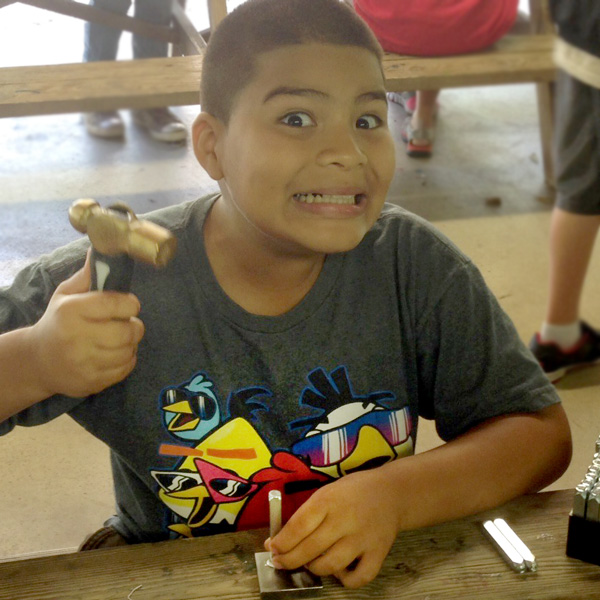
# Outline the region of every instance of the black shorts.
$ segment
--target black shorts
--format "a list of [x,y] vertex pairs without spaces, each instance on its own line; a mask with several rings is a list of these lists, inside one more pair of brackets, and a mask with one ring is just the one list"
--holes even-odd
[[589,86],[559,70],[556,90],[555,156],[557,197],[555,205],[568,212],[585,215],[600,215],[600,89]]

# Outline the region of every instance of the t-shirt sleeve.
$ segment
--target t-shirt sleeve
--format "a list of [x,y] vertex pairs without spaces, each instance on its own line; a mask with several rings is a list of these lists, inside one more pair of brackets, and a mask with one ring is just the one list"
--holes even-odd
[[419,363],[419,403],[421,417],[435,419],[437,432],[443,440],[450,440],[489,418],[510,413],[535,412],[560,401],[557,393],[528,349],[520,339],[512,322],[502,309],[475,266],[456,250],[447,246],[435,270],[443,275],[437,279],[433,277],[427,300],[423,297],[424,310],[420,315],[417,326],[417,359]]
[[[48,255],[42,257],[36,262],[24,268],[15,278],[14,282],[8,287],[0,288],[0,334],[34,324],[41,318],[56,288],[60,282],[69,277],[83,265],[87,244],[85,239],[68,245]],[[18,425],[29,426],[45,423],[68,411],[81,402],[81,399],[53,396],[28,408],[5,421],[0,423],[0,435],[6,434]]]

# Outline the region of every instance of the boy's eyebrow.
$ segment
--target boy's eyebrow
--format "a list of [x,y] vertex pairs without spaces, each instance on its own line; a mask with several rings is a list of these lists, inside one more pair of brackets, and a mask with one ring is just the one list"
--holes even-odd
[[358,98],[359,101],[373,101],[371,100],[382,101],[387,104],[387,98],[385,90],[375,90],[377,91],[372,91],[361,94]]
[[301,88],[285,86],[280,86],[270,91],[264,98],[263,103],[267,102],[273,98],[282,95],[307,96],[315,96],[321,98],[327,98],[328,94],[312,88]]
[[[330,94],[311,88],[301,88],[286,86],[280,86],[270,91],[264,98],[263,103],[266,103],[275,97],[283,95],[302,96],[312,96],[324,99],[328,98]],[[376,90],[360,94],[357,98],[358,102],[370,101],[374,100],[387,102],[386,94],[385,90]]]

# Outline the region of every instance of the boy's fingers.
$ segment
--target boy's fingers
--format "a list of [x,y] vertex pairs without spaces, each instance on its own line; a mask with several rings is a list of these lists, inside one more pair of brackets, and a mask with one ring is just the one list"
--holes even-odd
[[84,294],[73,301],[81,303],[80,309],[82,317],[91,321],[102,321],[116,319],[121,319],[126,320],[138,315],[141,307],[139,301],[135,295],[131,293],[127,293],[108,291],[95,291]]
[[[335,538],[330,535],[319,535],[319,530],[312,535],[303,539],[302,541],[289,551],[285,553],[279,553],[273,550],[273,561],[278,568],[291,569],[296,569],[320,559],[327,554],[335,543]],[[330,574],[344,565],[338,565],[334,568],[326,566],[326,561],[320,564],[325,567],[327,572],[322,574]]]
[[309,570],[315,574],[321,576],[331,575],[345,570],[352,563],[356,560],[357,550],[346,537],[338,541],[320,556],[310,562],[306,565]]
[[348,567],[338,572],[333,574],[345,587],[353,589],[361,587],[372,581],[378,574],[385,556],[380,556],[373,554],[366,554],[355,561]]
[[284,554],[289,552],[303,541],[307,537],[317,530],[325,520],[326,513],[319,510],[314,510],[317,504],[308,500],[305,504],[300,507],[292,516],[282,529],[271,541],[272,551],[276,554]]
[[129,370],[129,365],[136,360],[136,349],[132,348],[121,348],[123,349],[110,350],[96,355],[94,358],[96,369],[108,372],[115,370],[119,371],[124,370]]
[[76,272],[69,278],[58,285],[57,292],[65,295],[69,295],[88,292],[91,285],[90,251],[88,251],[84,265],[81,269]]
[[[301,525],[290,520],[282,530],[271,542],[271,549],[275,560],[283,569],[295,569],[307,564],[328,552],[333,545],[340,539],[338,534],[328,525],[326,520],[321,520],[310,518],[302,519]],[[291,524],[295,529],[288,528]]]
[[102,350],[115,350],[138,345],[144,335],[145,329],[142,321],[135,316],[127,320],[121,320],[115,319],[108,322],[100,322],[91,326],[96,325],[96,332],[97,337],[96,346]]
[[145,325],[140,319],[136,317],[132,317],[129,321],[131,327],[130,330],[130,338],[128,342],[129,344],[133,344],[136,346],[140,343],[143,338],[145,334]]
[[83,317],[92,320],[127,319],[137,316],[140,311],[140,303],[136,296],[130,293],[122,293],[109,291],[103,292],[94,291],[90,293],[91,277],[91,268],[90,261],[91,251],[88,251],[84,265],[81,269],[57,286],[56,293],[63,296],[86,295],[73,301],[81,301],[81,313]]
[[135,366],[137,361],[137,355],[134,354],[128,362],[117,367],[107,369],[103,371],[101,379],[98,382],[97,389],[90,393],[96,393],[125,379],[131,372]]

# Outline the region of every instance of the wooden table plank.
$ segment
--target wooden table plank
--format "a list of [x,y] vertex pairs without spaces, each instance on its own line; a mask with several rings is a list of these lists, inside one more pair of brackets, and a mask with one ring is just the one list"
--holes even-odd
[[[498,509],[441,525],[400,534],[377,579],[366,587],[355,591],[343,589],[333,578],[324,578],[323,598],[417,599],[512,600],[523,598],[534,600],[566,599],[573,600],[597,599],[600,594],[600,567],[565,557],[568,514],[572,499],[572,490],[524,496]],[[125,600],[130,593],[133,600],[240,600],[260,598],[254,563],[254,552],[262,550],[262,542],[268,532],[261,530],[189,540],[183,540],[0,563],[0,600]],[[481,532],[479,524],[483,518],[504,517],[531,549],[538,559],[538,573],[519,575],[508,568]]]
[[96,62],[46,66],[14,67],[0,69],[0,117],[4,117],[107,110],[122,108],[146,108],[155,106],[198,105],[202,55],[178,57]]
[[[146,108],[154,106],[172,106],[198,103],[202,54],[191,56],[41,66],[0,68],[0,117],[8,117],[130,108]],[[534,36],[507,36],[498,42],[493,50],[466,55],[430,58],[415,57],[386,54],[383,62],[387,88],[392,91],[527,82],[554,81],[556,71],[552,58],[552,35]]]
[[391,91],[434,89],[515,83],[553,81],[556,76],[556,69],[552,57],[553,37],[548,35],[536,36],[506,36],[488,51],[463,55],[426,58],[391,54],[386,54],[383,61],[387,87]]

